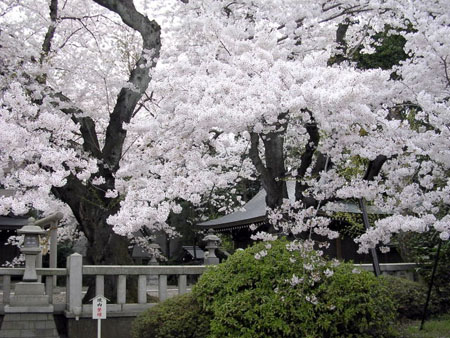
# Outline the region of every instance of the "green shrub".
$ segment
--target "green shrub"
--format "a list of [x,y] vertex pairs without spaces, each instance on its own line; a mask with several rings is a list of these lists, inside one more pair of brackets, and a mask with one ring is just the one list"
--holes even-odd
[[[419,265],[418,273],[423,277],[427,284],[429,284],[431,279],[432,271],[440,240],[438,232],[433,231],[419,234],[414,234],[410,242],[413,246],[412,250],[415,260]],[[436,272],[434,279],[433,290],[435,294],[434,300],[439,300],[440,310],[441,313],[450,313],[450,241],[442,241],[440,254]]]
[[[377,278],[371,273],[363,271],[353,273],[353,265],[344,264],[334,267],[332,262],[326,262],[314,251],[300,251],[290,252],[286,249],[287,241],[277,241],[272,243],[272,249],[266,249],[263,242],[243,251],[237,252],[224,263],[210,269],[203,274],[193,291],[195,297],[204,309],[213,315],[210,337],[386,337],[390,335],[389,327],[395,316],[394,304],[389,297],[385,281]],[[254,256],[264,250],[266,255],[257,260]]]
[[[397,312],[399,319],[421,319],[426,299],[428,287],[424,284],[406,279],[392,276],[383,276],[388,284],[391,294],[391,298],[395,301],[397,308]],[[432,293],[432,297],[427,311],[428,315],[438,314],[440,310],[439,301],[435,293]]]
[[210,317],[202,311],[200,307],[190,293],[185,295],[177,296],[167,300],[147,310],[137,317],[132,326],[132,336],[135,338],[203,338],[209,334],[209,325]]

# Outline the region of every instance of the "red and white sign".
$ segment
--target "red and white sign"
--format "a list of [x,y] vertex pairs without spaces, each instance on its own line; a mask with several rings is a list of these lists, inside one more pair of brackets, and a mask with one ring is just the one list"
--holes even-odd
[[104,296],[101,295],[97,296],[93,299],[92,318],[95,319],[106,319],[106,315],[107,307],[106,302],[107,304],[107,300]]

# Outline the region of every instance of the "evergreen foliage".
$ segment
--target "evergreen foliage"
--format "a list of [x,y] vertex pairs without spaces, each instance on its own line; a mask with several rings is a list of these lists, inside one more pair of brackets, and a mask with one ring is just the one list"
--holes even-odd
[[203,313],[200,307],[191,294],[185,294],[167,300],[151,308],[139,315],[133,323],[132,330],[132,336],[135,338],[202,338],[207,336],[209,331],[209,324],[210,318],[208,314]]
[[[334,267],[332,262],[326,262],[315,251],[303,252],[291,252],[286,249],[287,241],[278,241],[271,244],[270,250],[264,247],[268,244],[261,243],[243,251],[237,252],[224,263],[209,270],[203,274],[193,291],[195,297],[205,311],[212,314],[211,329],[211,337],[386,337],[390,336],[389,325],[395,317],[395,309],[383,279],[378,279],[371,273],[363,271],[353,272],[352,264],[341,264]],[[255,259],[255,255],[266,250],[267,254],[259,259]]]

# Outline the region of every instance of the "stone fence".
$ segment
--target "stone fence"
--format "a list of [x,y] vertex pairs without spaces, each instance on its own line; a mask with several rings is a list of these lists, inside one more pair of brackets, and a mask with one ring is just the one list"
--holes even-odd
[[[37,274],[44,277],[46,294],[50,296],[50,302],[54,308],[54,313],[64,314],[68,318],[92,317],[92,304],[82,304],[83,292],[86,288],[86,277],[91,277],[95,279],[96,296],[104,293],[104,282],[105,276],[115,276],[117,280],[117,292],[116,303],[107,303],[107,310],[108,316],[133,316],[156,304],[147,302],[147,285],[149,276],[155,277],[157,281],[158,298],[162,301],[168,298],[168,276],[175,276],[178,282],[177,289],[178,294],[187,293],[187,277],[201,275],[205,270],[207,266],[95,266],[82,264],[82,256],[78,254],[72,254],[68,259],[66,268],[37,268]],[[4,313],[4,307],[10,303],[11,291],[11,281],[14,276],[18,279],[24,274],[25,268],[0,268],[0,274],[3,278],[2,288],[3,294],[3,300],[0,304],[0,314]],[[137,303],[127,303],[127,277],[136,276],[138,281],[137,290]],[[55,290],[53,281],[55,276],[66,276],[66,288],[57,287],[58,296],[66,298],[61,302],[54,302]]]
[[[82,264],[82,256],[78,254],[72,254],[68,259],[66,268],[36,268],[37,274],[45,284],[45,293],[48,297],[53,315],[60,337],[78,338],[93,337],[96,331],[95,320],[92,320],[92,304],[82,304],[82,300],[87,287],[87,280],[95,281],[95,294],[99,295],[104,293],[105,278],[116,278],[117,286],[117,293],[115,303],[107,302],[107,318],[105,322],[105,336],[129,338],[132,321],[142,311],[157,304],[148,302],[148,291],[155,291],[161,301],[166,299],[171,294],[175,293],[182,294],[188,291],[187,281],[189,276],[200,276],[208,266],[139,266],[95,266]],[[47,314],[38,314],[40,307],[27,308],[25,312],[20,314],[11,314],[20,281],[25,272],[25,268],[0,268],[0,276],[2,296],[0,300],[0,322],[9,315],[7,326],[4,319],[0,333],[0,337],[9,337],[7,332],[2,332],[10,326],[24,325],[22,316],[30,316],[35,319],[39,316],[47,316]],[[381,264],[382,273],[414,279],[415,275],[415,263],[398,263],[396,264]],[[129,278],[137,279],[137,290],[133,290],[137,302],[127,302],[130,298],[128,293],[130,288]],[[58,276],[66,280],[65,286],[54,287],[54,281]],[[360,269],[369,270],[373,269],[371,264],[354,265]],[[168,287],[168,276],[176,276],[170,280],[178,285]],[[19,337],[41,337],[42,335],[27,335],[25,330],[21,330],[25,333]],[[33,304],[31,297],[26,303]]]
[[[177,282],[177,294],[187,293],[187,276],[201,275],[205,271],[206,266],[95,266],[82,264],[82,256],[78,254],[72,254],[67,261],[67,268],[37,268],[37,274],[44,277],[46,294],[50,296],[49,298],[55,313],[64,314],[67,318],[92,317],[92,306],[88,304],[82,304],[83,292],[86,288],[86,281],[84,277],[91,277],[95,279],[96,295],[104,294],[104,282],[105,276],[115,276],[117,280],[117,292],[116,303],[108,303],[107,310],[109,316],[132,316],[156,304],[147,302],[147,285],[149,276],[153,276],[157,282],[158,299],[162,301],[168,298],[168,276],[176,276]],[[3,279],[2,288],[3,298],[0,304],[0,314],[4,313],[4,306],[10,304],[11,286],[12,278],[20,279],[24,272],[25,268],[0,268],[0,275]],[[390,263],[380,265],[382,273],[415,280],[415,263]],[[138,281],[137,288],[137,303],[127,303],[127,277],[136,276]],[[58,287],[58,294],[66,298],[59,302],[54,302],[55,290],[53,281],[55,276],[66,276],[66,288]],[[372,264],[355,264],[355,267],[369,271],[373,269]]]

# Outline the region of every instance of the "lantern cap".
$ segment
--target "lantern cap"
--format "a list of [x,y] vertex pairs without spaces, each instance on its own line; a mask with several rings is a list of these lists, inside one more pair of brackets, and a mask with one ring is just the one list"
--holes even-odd
[[25,235],[41,235],[46,233],[46,231],[40,227],[35,225],[35,221],[34,218],[29,218],[28,221],[27,225],[26,225],[16,231],[20,235],[24,234]]
[[209,228],[208,233],[203,239],[203,241],[219,241],[219,242],[221,241],[219,237],[215,235],[214,234],[213,230]]

